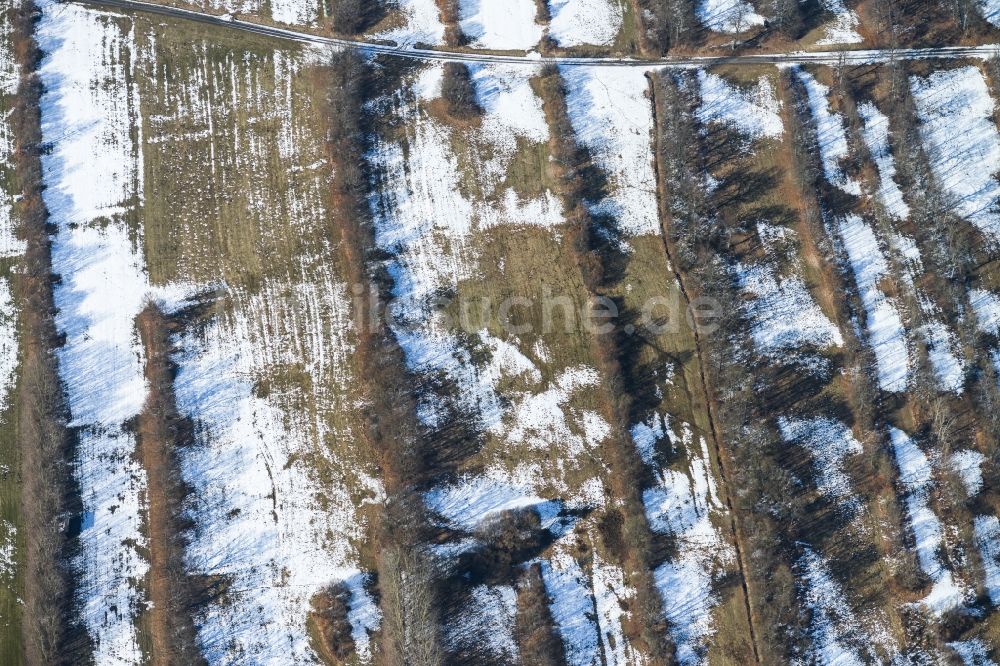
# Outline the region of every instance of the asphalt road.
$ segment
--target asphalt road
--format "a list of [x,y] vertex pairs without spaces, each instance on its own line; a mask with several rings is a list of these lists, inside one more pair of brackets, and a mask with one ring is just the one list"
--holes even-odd
[[852,65],[883,63],[895,59],[905,60],[972,57],[977,58],[990,57],[1000,52],[1000,45],[886,49],[747,54],[727,56],[670,56],[654,59],[610,57],[545,57],[536,53],[521,55],[503,55],[469,52],[455,52],[406,46],[396,46],[363,41],[328,37],[250,22],[225,18],[210,14],[134,0],[61,0],[67,2],[161,15],[295,42],[343,49],[350,48],[368,53],[420,60],[537,65],[542,64],[589,66],[595,65],[652,68],[672,66],[705,66],[723,64],[750,65],[815,63],[833,65],[841,64]]

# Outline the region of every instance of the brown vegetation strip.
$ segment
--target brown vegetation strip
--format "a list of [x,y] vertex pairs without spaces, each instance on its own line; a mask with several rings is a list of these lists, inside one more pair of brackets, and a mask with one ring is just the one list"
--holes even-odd
[[198,596],[193,582],[184,569],[184,532],[187,526],[182,511],[187,489],[181,478],[177,448],[189,444],[192,438],[191,423],[178,414],[173,387],[175,368],[170,358],[171,346],[170,335],[177,325],[152,302],[135,319],[146,356],[145,377],[150,390],[138,420],[138,455],[147,477],[146,503],[147,511],[146,523],[150,567],[147,576],[147,594],[152,606],[146,611],[147,629],[152,646],[150,662],[154,666],[185,666],[204,662],[197,646],[197,637],[192,615]]
[[16,434],[21,451],[22,505],[25,539],[24,606],[22,629],[26,664],[45,666],[86,662],[91,647],[75,615],[73,606],[75,577],[70,564],[76,542],[74,531],[82,508],[70,465],[75,441],[67,426],[69,415],[59,377],[54,348],[60,344],[54,320],[48,214],[42,196],[40,107],[41,84],[36,74],[41,55],[33,36],[37,7],[29,0],[14,11],[14,50],[21,71],[14,116],[14,167],[22,195],[13,208],[19,234],[26,243],[23,270],[17,281],[17,297],[21,306],[22,357],[21,362],[21,386],[16,405]]
[[[723,446],[724,439],[717,424],[715,401],[712,395],[705,370],[705,355],[699,326],[696,321],[691,327],[694,338],[699,379],[703,390],[713,452],[721,475],[720,483],[729,516],[729,526],[732,539],[736,547],[737,564],[755,663],[761,663],[754,624],[754,615],[752,609],[750,584],[745,569],[746,556],[732,496],[729,468],[731,461]],[[685,278],[681,271],[672,248],[671,235],[665,230],[670,223],[670,214],[665,205],[666,188],[661,169],[662,141],[665,135],[662,129],[658,101],[659,82],[655,74],[650,76],[650,94],[654,123],[654,164],[657,181],[657,197],[659,202],[663,247],[685,305],[686,311],[690,311],[692,300]]]
[[[367,445],[378,455],[388,500],[376,532],[375,555],[381,608],[383,615],[379,662],[392,665],[411,664],[431,665],[442,663],[444,652],[440,636],[439,603],[433,581],[433,566],[419,546],[425,539],[426,516],[417,487],[427,470],[422,443],[423,429],[416,416],[418,380],[407,372],[404,354],[382,317],[366,311],[357,313],[355,364],[366,406],[364,436]],[[375,70],[354,52],[336,53],[331,64],[327,116],[330,130],[328,148],[334,174],[331,190],[332,236],[340,238],[340,249],[349,283],[364,286],[366,294],[375,289],[384,296],[381,302],[388,302],[392,281],[383,269],[377,269],[373,222],[368,200],[369,182],[366,139],[372,132],[363,105],[376,88]],[[368,299],[358,299],[362,308],[373,305]]]

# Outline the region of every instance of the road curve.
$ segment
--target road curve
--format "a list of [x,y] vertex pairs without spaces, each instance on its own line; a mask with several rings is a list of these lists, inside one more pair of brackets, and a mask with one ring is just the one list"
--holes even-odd
[[450,51],[393,45],[323,36],[251,22],[225,18],[211,14],[135,0],[59,0],[70,2],[167,16],[295,42],[344,49],[356,49],[373,55],[385,55],[418,60],[535,65],[552,64],[563,66],[616,66],[645,68],[707,66],[725,64],[744,65],[817,63],[831,65],[856,65],[880,63],[901,59],[908,60],[950,58],[985,58],[1000,54],[1000,45],[962,46],[915,48],[823,51],[733,55],[729,56],[669,56],[653,59],[649,58],[544,56],[538,54],[512,55]]

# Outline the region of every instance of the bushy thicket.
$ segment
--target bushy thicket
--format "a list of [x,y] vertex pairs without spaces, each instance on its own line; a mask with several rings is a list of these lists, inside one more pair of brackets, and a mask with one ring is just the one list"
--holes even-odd
[[[436,580],[433,564],[419,545],[425,539],[426,520],[417,487],[423,480],[428,467],[423,447],[429,436],[417,420],[417,395],[424,384],[409,373],[402,351],[382,318],[364,309],[357,316],[356,374],[361,377],[365,408],[364,437],[380,461],[388,500],[375,536],[378,589],[383,615],[381,649],[386,664],[435,664],[443,662]],[[330,69],[328,116],[329,122],[328,153],[335,168],[331,191],[333,218],[332,234],[341,239],[341,248],[350,283],[378,290],[386,303],[393,282],[380,266],[369,199],[372,175],[365,157],[374,131],[363,104],[375,95],[385,70],[376,70],[353,51],[335,54]],[[373,305],[365,299],[360,299],[363,309]]]
[[457,119],[468,120],[479,116],[482,112],[478,104],[475,88],[469,69],[463,62],[447,62],[444,66],[442,82],[442,96],[446,102],[449,115]]
[[41,55],[33,36],[37,13],[36,5],[28,1],[8,10],[13,20],[14,51],[21,73],[13,116],[14,138],[14,168],[22,196],[13,207],[19,234],[26,244],[21,273],[16,280],[18,300],[21,306],[21,382],[16,405],[16,431],[21,454],[22,508],[25,539],[23,629],[25,663],[41,665],[81,663],[91,650],[74,610],[74,587],[76,576],[71,565],[82,506],[70,465],[76,440],[67,428],[69,415],[53,349],[60,343],[54,321],[48,212],[42,199],[40,106],[41,84],[36,73]]

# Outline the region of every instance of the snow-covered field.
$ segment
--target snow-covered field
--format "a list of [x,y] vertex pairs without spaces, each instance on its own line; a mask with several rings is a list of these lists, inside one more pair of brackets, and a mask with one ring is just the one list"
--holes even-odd
[[536,46],[542,37],[543,27],[535,22],[536,6],[534,0],[461,0],[459,4],[461,30],[470,41],[472,46],[479,48],[494,49],[529,50]]
[[618,0],[547,0],[549,5],[550,19],[548,34],[561,46],[569,47],[583,45],[610,45],[615,39],[622,27],[624,16],[622,6]]
[[[501,202],[500,207],[462,190],[457,156],[451,137],[454,130],[428,115],[424,107],[439,95],[440,67],[432,66],[420,72],[407,88],[388,102],[406,129],[405,143],[380,142],[371,156],[382,179],[374,206],[377,242],[389,255],[387,266],[395,281],[394,330],[411,370],[421,375],[443,373],[459,387],[452,406],[497,445],[482,454],[483,472],[429,490],[424,501],[451,529],[471,531],[486,518],[505,510],[531,508],[540,514],[543,526],[557,536],[565,535],[574,522],[560,516],[563,508],[593,508],[605,500],[599,479],[568,485],[564,475],[576,469],[609,433],[611,428],[597,412],[573,407],[578,393],[594,390],[599,383],[596,371],[584,365],[570,365],[554,372],[553,380],[543,380],[541,368],[550,364],[550,351],[540,342],[526,349],[515,335],[500,338],[484,329],[474,333],[486,355],[473,356],[463,340],[447,327],[431,296],[441,290],[456,289],[476,279],[479,256],[473,241],[479,234],[498,228],[507,234],[529,225],[555,235],[562,220],[561,206],[549,191],[525,202],[503,179],[520,141],[542,143],[549,137],[540,102],[529,86],[532,70],[500,67],[477,67],[472,78],[485,115],[481,125],[471,137],[474,147],[460,159],[475,159],[481,193]],[[630,594],[619,570],[608,562],[590,561],[583,591],[570,584],[581,580],[580,564],[565,552],[543,563],[543,575],[556,617],[585,594],[594,612],[590,644],[566,646],[578,664],[592,664],[593,649],[627,663],[631,649],[622,635],[619,599]],[[510,624],[500,629],[493,620],[498,604],[470,603],[448,631],[448,639],[454,646],[471,646],[502,659],[510,656]],[[423,395],[419,415],[428,424],[437,424],[446,411],[440,395]],[[480,590],[480,600],[506,598],[501,590]],[[560,627],[566,638],[580,631],[578,618],[572,618],[573,627]],[[513,380],[524,388],[514,391],[500,389]],[[442,548],[437,551],[446,561],[454,549]],[[559,598],[564,589],[571,599]],[[548,460],[538,458],[546,450]]]
[[658,233],[659,225],[657,211],[655,177],[652,164],[651,145],[652,114],[650,101],[645,96],[649,86],[643,68],[599,67],[570,67],[560,69],[568,90],[566,103],[577,140],[590,150],[596,161],[608,177],[608,195],[601,201],[592,203],[594,212],[614,216],[619,228],[626,236]]
[[58,356],[74,425],[80,430],[76,475],[85,509],[78,566],[82,574],[80,598],[85,624],[95,644],[95,661],[107,664],[140,664],[142,657],[133,620],[146,599],[137,585],[149,568],[140,550],[147,542],[141,531],[145,473],[134,456],[136,439],[125,423],[140,412],[146,395],[142,350],[134,333],[133,322],[149,296],[149,284],[123,217],[141,205],[142,185],[141,154],[132,134],[139,131],[138,97],[128,83],[133,74],[134,36],[110,16],[79,7],[44,3],[37,39],[47,54],[40,71],[46,90],[41,102],[43,138],[53,143],[53,150],[43,158],[45,201],[58,230],[53,240],[52,266],[63,278],[55,293],[57,327],[67,336]]
[[1000,167],[1000,136],[992,116],[995,105],[983,76],[976,66],[934,72],[927,77],[914,76],[909,79],[918,116],[921,123],[920,130],[932,171],[946,194],[950,195],[955,210],[996,241],[1000,236],[1000,210],[996,207],[1000,194],[1000,184],[995,175]]
[[[147,139],[147,152],[157,167],[170,173],[179,154],[199,163],[202,179],[177,179],[176,194],[194,207],[165,218],[147,212],[147,226],[169,224],[186,235],[173,267],[178,277],[221,291],[224,312],[176,337],[178,372],[174,383],[178,409],[194,423],[195,443],[181,452],[182,476],[192,490],[185,508],[194,525],[185,559],[191,572],[228,581],[228,594],[210,604],[195,618],[200,645],[209,663],[263,663],[312,664],[317,660],[306,625],[312,596],[331,585],[343,585],[349,593],[349,620],[355,650],[362,663],[373,656],[368,635],[379,627],[379,612],[366,587],[370,577],[360,566],[358,549],[368,538],[365,514],[380,506],[385,496],[360,435],[344,422],[357,407],[351,370],[350,292],[337,273],[337,263],[328,242],[315,234],[327,223],[325,196],[329,171],[323,159],[323,140],[309,114],[302,115],[296,84],[311,74],[302,70],[303,55],[283,53],[245,55],[237,50],[210,51],[198,44],[192,51],[160,34],[143,55],[143,85],[158,92]],[[158,234],[149,241],[153,257],[176,251],[169,237]],[[206,220],[227,220],[232,232],[216,236]],[[232,241],[238,238],[253,243],[244,255]],[[264,276],[252,281],[242,277],[257,266]],[[276,163],[273,174],[258,166]],[[283,263],[272,259],[289,252]]]

